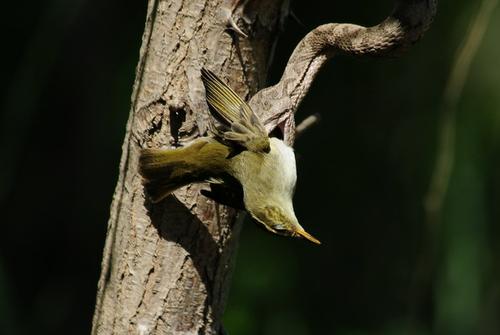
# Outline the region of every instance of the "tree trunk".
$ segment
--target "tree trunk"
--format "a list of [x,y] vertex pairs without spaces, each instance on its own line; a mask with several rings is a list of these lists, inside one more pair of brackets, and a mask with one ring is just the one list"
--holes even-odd
[[[206,133],[208,112],[199,72],[203,65],[216,72],[243,97],[253,95],[264,82],[276,37],[288,2],[280,0],[267,1],[249,0],[240,6],[239,1],[167,0],[150,0],[132,98],[132,104],[124,142],[119,177],[112,204],[98,288],[96,307],[93,322],[92,334],[174,334],[214,334],[220,331],[222,314],[226,300],[241,220],[236,221],[236,211],[215,203],[200,195],[200,190],[206,185],[191,185],[180,190],[160,203],[153,205],[146,199],[138,169],[138,151],[145,147],[173,147],[183,145]],[[230,22],[236,22],[248,36],[242,37],[227,27]]]

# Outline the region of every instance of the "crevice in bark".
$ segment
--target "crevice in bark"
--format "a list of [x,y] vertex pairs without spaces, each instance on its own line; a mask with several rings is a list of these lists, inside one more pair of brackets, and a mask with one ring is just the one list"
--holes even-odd
[[177,146],[179,145],[179,130],[181,129],[182,125],[186,120],[186,112],[181,108],[175,108],[174,106],[170,106],[169,111],[170,109],[170,115],[169,113],[170,121],[170,132],[173,139],[171,143],[172,145]]

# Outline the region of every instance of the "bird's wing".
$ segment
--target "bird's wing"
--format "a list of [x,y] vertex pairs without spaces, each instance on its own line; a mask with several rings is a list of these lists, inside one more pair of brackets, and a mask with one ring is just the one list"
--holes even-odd
[[201,73],[201,77],[206,90],[206,97],[212,116],[218,121],[219,126],[212,124],[212,130],[214,134],[222,139],[236,143],[245,148],[251,151],[258,152],[269,152],[269,139],[266,131],[259,119],[247,104],[228,86],[223,82],[212,72],[206,69],[202,68]]

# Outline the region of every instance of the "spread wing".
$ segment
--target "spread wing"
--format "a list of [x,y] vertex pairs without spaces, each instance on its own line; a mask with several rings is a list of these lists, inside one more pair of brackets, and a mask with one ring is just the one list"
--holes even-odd
[[270,149],[269,138],[261,122],[248,105],[228,86],[218,78],[215,74],[208,70],[203,68],[201,71],[201,78],[205,87],[207,100],[212,116],[218,121],[219,126],[212,125],[213,133],[221,139],[236,143],[241,146],[251,151],[258,152],[269,152]]

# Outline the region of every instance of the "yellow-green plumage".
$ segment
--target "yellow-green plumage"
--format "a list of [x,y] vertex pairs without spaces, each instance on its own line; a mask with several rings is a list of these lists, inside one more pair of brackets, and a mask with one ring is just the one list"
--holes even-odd
[[221,123],[215,133],[215,138],[205,137],[196,140],[186,147],[171,149],[143,149],[140,158],[140,172],[144,178],[144,183],[152,202],[160,201],[178,188],[193,183],[205,181],[223,183],[229,188],[236,187],[243,192],[237,192],[243,199],[239,200],[254,219],[271,232],[286,236],[303,237],[315,243],[320,243],[300,226],[294,212],[292,201],[296,180],[295,156],[292,149],[281,140],[276,138],[269,138],[262,125],[250,108],[234,92],[212,73],[207,70],[202,70],[202,79],[206,88],[207,98],[212,114]]
[[258,152],[270,152],[269,139],[264,127],[248,105],[228,86],[224,84],[221,80],[208,70],[202,69],[202,80],[205,86],[207,100],[212,114],[219,123],[218,125],[213,125],[212,128],[216,136],[222,139],[236,143],[251,151]]
[[160,201],[169,194],[178,188],[196,182],[201,182],[221,176],[225,173],[226,158],[230,152],[230,148],[213,139],[207,138],[201,138],[186,147],[168,150],[158,149],[143,149],[140,156],[140,171],[144,178],[148,193],[152,201],[156,202]]

